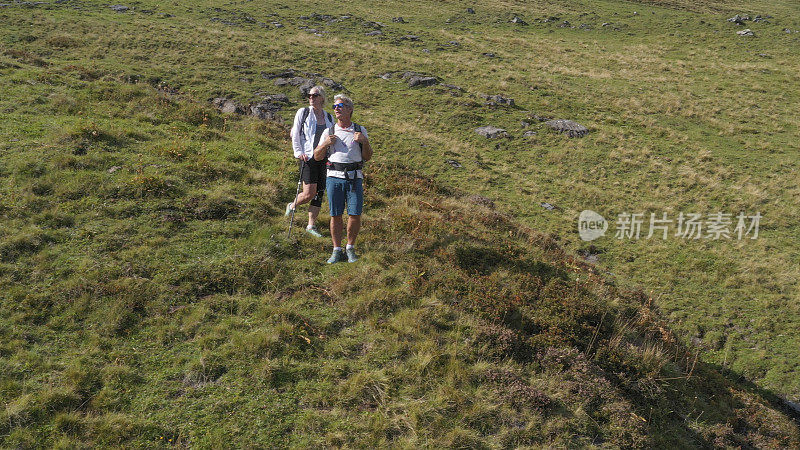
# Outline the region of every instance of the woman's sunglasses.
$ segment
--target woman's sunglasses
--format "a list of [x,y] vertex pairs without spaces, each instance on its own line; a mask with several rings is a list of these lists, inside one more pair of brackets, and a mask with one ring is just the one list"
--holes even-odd
[[308,93],[308,98],[315,98],[320,96],[320,94],[316,93],[310,93],[309,95]]
[[340,109],[345,107],[346,105],[343,103],[336,103],[338,104],[334,104],[333,107],[335,109]]

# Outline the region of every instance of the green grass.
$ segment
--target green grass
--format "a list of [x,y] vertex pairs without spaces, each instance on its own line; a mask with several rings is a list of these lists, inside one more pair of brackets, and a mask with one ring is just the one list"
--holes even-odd
[[[781,29],[798,29],[796,5],[650,2],[489,3],[466,15],[467,4],[420,3],[410,12],[405,5],[320,3],[315,12],[302,5],[273,3],[166,5],[140,1],[122,15],[97,2],[69,2],[36,7],[0,6],[0,82],[4,87],[0,133],[0,442],[8,447],[131,445],[350,447],[707,446],[794,447],[800,435],[777,395],[798,399],[797,266],[797,92],[797,36]],[[284,125],[216,113],[206,100],[224,94],[247,104],[261,93],[287,93],[297,103],[283,112],[287,122],[300,102],[298,90],[277,88],[260,74],[288,68],[317,72],[343,83],[356,101],[356,120],[369,130],[376,153],[368,168],[365,224],[358,265],[323,265],[331,244],[302,236],[297,243],[286,241],[283,205],[292,198],[296,174]],[[762,212],[761,238],[753,241],[595,241],[602,261],[596,268],[581,261],[575,221],[582,209],[594,209],[609,218],[620,212]],[[583,139],[569,139],[540,129],[532,140],[521,137],[528,112],[584,122],[593,132]],[[377,76],[395,70],[425,71],[466,90],[459,97],[440,87],[417,89]],[[726,18],[736,13],[772,14],[771,24],[748,23],[756,39],[739,38]],[[471,131],[482,124],[505,127],[515,139],[489,142]],[[517,107],[486,107],[477,93],[514,97]],[[298,18],[313,13],[353,16],[338,22]],[[366,38],[370,20],[385,23],[383,37]],[[298,28],[302,24],[329,32],[321,38]],[[563,19],[593,30],[558,28]],[[474,193],[490,198],[496,207],[481,206]],[[537,206],[544,200],[560,207],[552,212]],[[507,23],[516,13],[530,25]],[[446,160],[457,159],[465,168],[453,169]],[[398,40],[411,33],[421,41]]]

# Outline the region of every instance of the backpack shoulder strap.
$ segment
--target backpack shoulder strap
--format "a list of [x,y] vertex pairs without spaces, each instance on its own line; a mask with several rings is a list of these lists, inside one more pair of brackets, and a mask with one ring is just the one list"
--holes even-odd
[[309,116],[311,107],[306,107],[308,108],[304,108],[300,127],[300,135],[303,136],[305,126],[305,122]]
[[[354,133],[357,132],[359,132],[359,134],[362,130],[360,125],[354,122],[353,121]],[[360,149],[363,149],[363,147],[361,143],[358,143]]]
[[332,115],[328,112],[326,110],[326,114],[329,122],[334,123],[334,121]]

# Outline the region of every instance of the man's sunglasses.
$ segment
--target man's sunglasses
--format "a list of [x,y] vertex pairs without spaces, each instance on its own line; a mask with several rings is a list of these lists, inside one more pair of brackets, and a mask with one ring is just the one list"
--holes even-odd
[[320,94],[316,93],[310,93],[309,95],[308,93],[308,98],[315,98],[320,96]]
[[333,107],[335,109],[340,109],[345,107],[347,105],[343,103],[336,103],[338,104],[334,104]]

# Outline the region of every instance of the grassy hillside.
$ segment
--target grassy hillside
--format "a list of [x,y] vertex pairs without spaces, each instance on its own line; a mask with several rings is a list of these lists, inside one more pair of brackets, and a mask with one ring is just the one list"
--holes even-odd
[[[776,394],[798,400],[797,267],[797,95],[797,39],[795,6],[665,2],[465,3],[423,3],[408,8],[368,2],[342,9],[323,2],[317,9],[267,2],[181,4],[130,3],[124,13],[95,2],[70,1],[38,5],[15,3],[0,7],[0,82],[3,86],[0,134],[0,339],[0,442],[7,446],[131,444],[349,446],[489,446],[553,445],[790,447],[800,445],[797,426]],[[284,124],[216,112],[208,99],[223,95],[245,104],[282,92],[294,102],[280,113],[288,120],[301,101],[297,87],[277,86],[267,75],[291,68],[319,73],[343,84],[356,100],[356,120],[368,129],[377,154],[368,169],[365,226],[358,265],[322,265],[331,244],[324,240],[286,241],[282,208],[293,195],[295,173]],[[595,240],[600,265],[585,264],[577,252],[589,248],[576,237],[577,213],[587,208],[612,218],[619,212],[760,212],[765,218],[757,241]],[[585,138],[573,139],[519,123],[531,114],[578,120],[592,130]],[[407,70],[437,76],[441,85],[418,89],[381,74]],[[724,20],[736,13],[771,14],[770,23],[748,22],[756,38],[736,36],[739,27]],[[482,125],[503,126],[514,138],[488,141],[472,131]],[[486,105],[480,93],[515,98],[514,107]],[[509,22],[517,14],[528,26]]]

